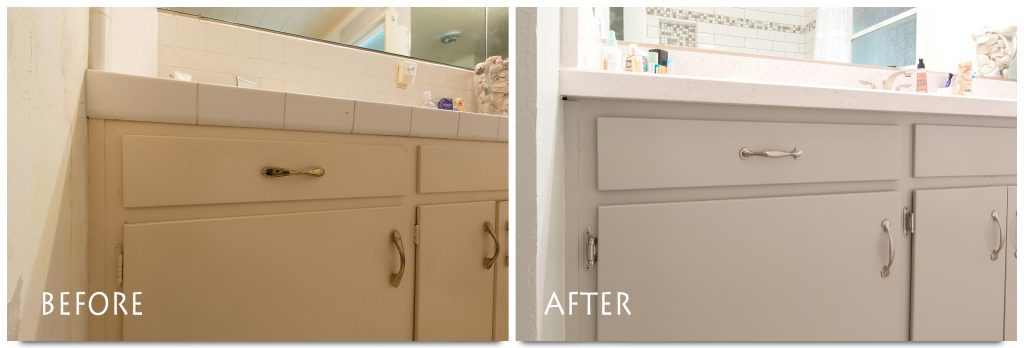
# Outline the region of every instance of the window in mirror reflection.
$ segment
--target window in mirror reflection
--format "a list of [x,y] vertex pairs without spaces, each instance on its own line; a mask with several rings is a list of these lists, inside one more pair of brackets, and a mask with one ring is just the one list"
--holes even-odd
[[319,40],[411,57],[470,69],[490,56],[508,57],[508,8],[469,7],[465,8],[383,7],[350,8],[344,7],[318,8],[299,8],[271,7],[263,8],[193,7],[189,8],[167,8],[173,11]]

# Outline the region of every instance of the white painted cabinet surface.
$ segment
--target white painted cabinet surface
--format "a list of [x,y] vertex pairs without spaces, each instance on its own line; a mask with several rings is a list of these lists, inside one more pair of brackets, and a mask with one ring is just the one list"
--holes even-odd
[[603,341],[750,340],[906,340],[909,281],[908,257],[897,253],[886,277],[880,273],[890,260],[889,247],[902,251],[899,196],[893,192],[606,206],[599,207],[599,248],[598,287],[601,291],[627,292],[632,315],[598,316],[598,339]]

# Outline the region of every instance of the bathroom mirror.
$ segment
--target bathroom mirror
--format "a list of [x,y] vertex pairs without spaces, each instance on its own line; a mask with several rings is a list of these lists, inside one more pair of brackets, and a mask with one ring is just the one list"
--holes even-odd
[[[607,25],[615,32],[618,40],[635,43],[704,49],[787,58],[808,59],[865,65],[916,69],[918,58],[923,58],[929,70],[953,72],[963,61],[972,61],[980,76],[1016,78],[1016,28],[1011,26],[1016,20],[1014,11],[965,11],[961,8],[867,7],[818,8],[814,7],[761,8],[715,7],[608,7]],[[990,45],[979,49],[980,41]],[[981,67],[989,68],[983,74]]]
[[471,7],[456,8],[406,7],[369,7],[363,8],[343,7],[174,7],[166,10],[334,43],[395,54],[470,69],[490,55],[508,57],[508,8]]

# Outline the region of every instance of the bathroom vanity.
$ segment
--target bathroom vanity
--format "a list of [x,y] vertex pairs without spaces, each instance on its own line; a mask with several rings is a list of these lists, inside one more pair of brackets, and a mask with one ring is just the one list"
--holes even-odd
[[89,290],[141,292],[143,317],[93,316],[89,327],[91,340],[390,340],[507,340],[508,258],[508,183],[507,118],[503,117],[202,84],[91,71],[87,74],[90,184]]
[[1016,101],[757,83],[683,77],[571,70],[560,73],[564,112],[566,200],[565,286],[568,291],[621,291],[629,294],[631,315],[575,315],[566,318],[566,340],[633,341],[797,341],[1016,341]]

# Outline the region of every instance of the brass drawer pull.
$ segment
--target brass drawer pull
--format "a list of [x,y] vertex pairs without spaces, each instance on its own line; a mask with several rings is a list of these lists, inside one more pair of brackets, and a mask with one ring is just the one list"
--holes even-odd
[[403,245],[400,233],[396,230],[393,230],[392,235],[392,240],[395,246],[399,252],[400,260],[400,268],[398,272],[391,274],[391,283],[394,288],[399,286],[404,275],[405,268],[406,264],[406,259]]
[[745,160],[752,156],[772,158],[793,157],[793,159],[798,159],[803,156],[803,152],[799,148],[795,148],[790,152],[774,150],[762,151],[753,151],[748,147],[744,147],[740,149],[739,154],[740,158]]
[[317,166],[312,168],[295,170],[296,169],[289,169],[269,166],[262,169],[262,175],[269,177],[280,177],[296,175],[308,175],[316,177],[321,177],[325,175],[325,170],[321,167]]
[[886,278],[889,276],[891,267],[894,261],[895,255],[895,248],[894,243],[890,229],[890,221],[887,219],[883,219],[882,223],[882,227],[888,238],[889,251],[888,260],[888,264],[882,266],[881,274],[882,278]]
[[1003,248],[1005,243],[1006,235],[1001,225],[1001,222],[997,210],[993,210],[991,214],[992,219],[996,224],[999,230],[999,234],[1000,238],[998,247],[992,251],[990,258],[994,261],[999,258],[999,254]]
[[501,248],[499,240],[494,231],[490,222],[485,222],[484,227],[485,232],[487,232],[493,240],[495,247],[495,252],[493,257],[485,258],[483,262],[485,269],[492,269],[500,253]]

